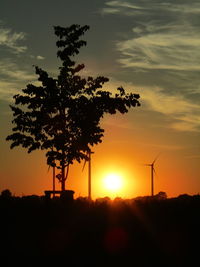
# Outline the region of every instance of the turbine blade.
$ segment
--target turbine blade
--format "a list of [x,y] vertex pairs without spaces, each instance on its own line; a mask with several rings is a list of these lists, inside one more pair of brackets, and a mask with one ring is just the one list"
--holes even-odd
[[153,162],[151,163],[154,164],[156,162],[159,157],[161,153],[159,153],[155,158]]
[[86,164],[86,158],[83,165],[82,171],[82,173],[84,169]]
[[[83,168],[82,168],[82,173],[84,169],[87,161],[89,160],[89,152],[86,153],[87,158],[85,158],[85,161],[84,161]],[[87,158],[88,158],[88,159]]]
[[155,168],[153,168],[153,171],[157,177],[158,179],[158,175],[156,171],[155,172]]
[[49,171],[51,166],[49,164],[47,171],[48,173]]

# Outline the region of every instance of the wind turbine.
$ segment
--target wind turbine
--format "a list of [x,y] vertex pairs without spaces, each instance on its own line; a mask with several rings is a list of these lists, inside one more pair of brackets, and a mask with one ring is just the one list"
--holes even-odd
[[[88,161],[88,199],[91,200],[91,154],[95,153],[93,152],[89,149],[87,153]],[[86,163],[87,160],[85,158],[85,160],[82,171],[84,170]]]
[[154,165],[156,161],[158,158],[158,157],[160,154],[153,160],[154,161],[150,164],[145,164],[143,165],[151,167],[151,196],[154,196],[154,176],[155,170]]

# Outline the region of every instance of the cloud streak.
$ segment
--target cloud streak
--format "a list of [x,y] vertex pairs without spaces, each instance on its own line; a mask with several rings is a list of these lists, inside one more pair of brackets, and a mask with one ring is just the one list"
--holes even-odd
[[19,93],[19,89],[20,90],[28,83],[37,82],[37,78],[31,65],[27,65],[27,59],[32,59],[35,61],[42,60],[46,59],[40,55],[35,56],[31,55],[28,55],[27,50],[28,50],[27,46],[21,44],[21,42],[26,40],[26,34],[23,32],[16,32],[9,28],[4,27],[0,25],[0,51],[2,52],[0,58],[0,99],[10,102],[13,95]]
[[34,82],[37,78],[34,74],[34,72],[30,74],[30,73],[27,69],[23,69],[19,67],[19,65],[15,63],[8,59],[1,60],[0,65],[0,78],[1,76],[0,83],[0,99],[8,101],[10,101],[13,95],[20,92],[18,91],[21,89],[28,83]]
[[20,42],[25,40],[26,34],[23,32],[13,32],[12,29],[0,27],[0,47],[7,48],[13,53],[15,54],[19,54],[25,52],[27,49],[27,47],[19,44]]
[[159,11],[160,12],[172,12],[177,15],[178,14],[184,14],[182,13],[191,14],[199,14],[200,12],[200,4],[198,1],[192,0],[188,3],[181,3],[180,5],[180,2],[175,0],[173,1],[166,1],[160,0],[156,1],[148,0],[140,1],[142,0],[135,0],[134,3],[127,1],[117,0],[119,1],[107,1],[104,6],[106,7],[102,8],[101,14],[111,14],[113,9],[113,14],[117,13],[122,15],[131,16],[139,14],[149,15],[150,11],[151,11],[152,16],[153,15]]
[[109,1],[105,3],[106,7],[104,8],[102,8],[101,13],[105,15],[108,14],[117,14],[128,15],[128,16],[133,14],[133,12],[137,12],[144,9],[144,8],[139,5],[134,4],[124,1]]
[[4,60],[0,62],[0,76],[3,77],[3,76],[7,79],[5,80],[20,81],[26,81],[33,80],[35,77],[35,75],[29,74],[30,73],[26,70],[19,69],[19,66],[16,64],[7,60]]
[[150,33],[146,35],[124,41],[117,42],[117,50],[121,52],[121,58],[117,60],[124,67],[132,68],[153,69],[182,70],[200,70],[200,55],[199,51],[200,43],[200,39],[195,33],[191,33],[190,29],[186,29],[188,28],[183,26],[180,29],[180,33],[178,36],[176,31],[171,30],[167,32],[163,33]]
[[151,0],[147,1],[136,1],[134,3],[121,1],[110,1],[106,2],[106,6],[102,9],[103,14],[113,14],[117,15],[132,16],[134,20],[132,28],[132,36],[130,35],[128,39],[119,41],[116,42],[116,48],[120,53],[120,57],[118,61],[123,67],[130,68],[153,69],[180,70],[200,70],[200,55],[199,51],[200,43],[200,36],[198,18],[200,14],[200,4],[195,1],[191,1],[190,4],[177,4],[176,1],[171,2],[159,1],[155,2]]
[[186,98],[181,94],[170,95],[165,93],[165,92],[162,88],[154,87],[144,87],[140,95],[148,109],[158,112],[165,115],[169,118],[169,127],[176,130],[183,131],[200,131],[200,105],[194,103],[190,100]]
[[[200,131],[200,105],[189,99],[180,93],[174,94],[170,94],[166,93],[165,89],[157,86],[147,86],[139,87],[130,82],[129,83],[120,81],[112,78],[109,86],[113,94],[120,83],[128,92],[139,93],[141,98],[140,100],[142,105],[140,109],[143,110],[139,112],[144,112],[147,114],[146,119],[149,120],[150,112],[156,112],[166,116],[165,127],[178,131],[191,132],[195,132]],[[120,123],[120,127],[124,128],[128,128],[132,129],[133,125],[129,123],[124,125]]]
[[179,0],[160,1],[147,0],[123,1],[120,0],[116,1],[107,1],[102,11],[104,15],[110,15],[123,17],[123,22],[127,24],[127,35],[114,43],[119,54],[117,61],[125,73],[132,73],[133,81],[135,76],[137,80],[136,92],[138,86],[143,88],[140,93],[141,99],[148,110],[154,111],[165,115],[169,122],[168,126],[176,130],[183,131],[200,131],[200,106],[197,101],[200,97],[198,82],[200,75],[200,34],[199,30],[200,24],[199,20],[200,10],[200,2],[193,0],[188,3],[184,1],[180,4]]
[[[196,22],[195,15],[200,14],[200,4],[188,5],[183,4],[181,5],[162,3],[156,5],[152,3],[152,7],[146,4],[144,8],[140,2],[141,7],[137,7],[144,12],[136,16],[136,22],[132,29],[132,35],[129,39],[116,42],[116,47],[121,55],[118,61],[124,67],[151,69],[192,70],[200,70],[200,55],[199,51],[200,43],[199,23]],[[114,1],[109,3],[118,7],[118,13],[126,15],[123,11],[124,6],[128,7],[128,4],[122,5],[121,1]],[[132,8],[127,8],[132,12]],[[163,12],[163,17],[159,15]],[[148,20],[145,19],[147,15]],[[191,13],[195,13],[192,16]]]

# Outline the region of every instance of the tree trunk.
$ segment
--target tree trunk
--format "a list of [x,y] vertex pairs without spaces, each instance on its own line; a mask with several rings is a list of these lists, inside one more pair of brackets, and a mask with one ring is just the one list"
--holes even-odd
[[[64,192],[65,190],[65,179],[66,181],[65,176],[65,160],[66,158],[64,146],[62,149],[62,153],[61,168],[61,173],[62,177],[61,182],[61,191]],[[66,121],[65,112],[65,108],[60,110],[61,123],[62,135],[65,135],[65,129]]]

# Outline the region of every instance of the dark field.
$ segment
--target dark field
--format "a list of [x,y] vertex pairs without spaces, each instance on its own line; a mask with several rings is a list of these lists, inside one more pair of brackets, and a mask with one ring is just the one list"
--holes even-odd
[[183,195],[176,198],[167,199],[146,197],[128,200],[117,199],[113,202],[106,198],[90,202],[82,198],[69,202],[59,199],[52,199],[48,200],[43,197],[32,196],[22,197],[0,197],[1,229],[1,266],[91,266],[156,266],[199,266],[200,252],[199,242],[200,238],[200,195],[193,196]]

